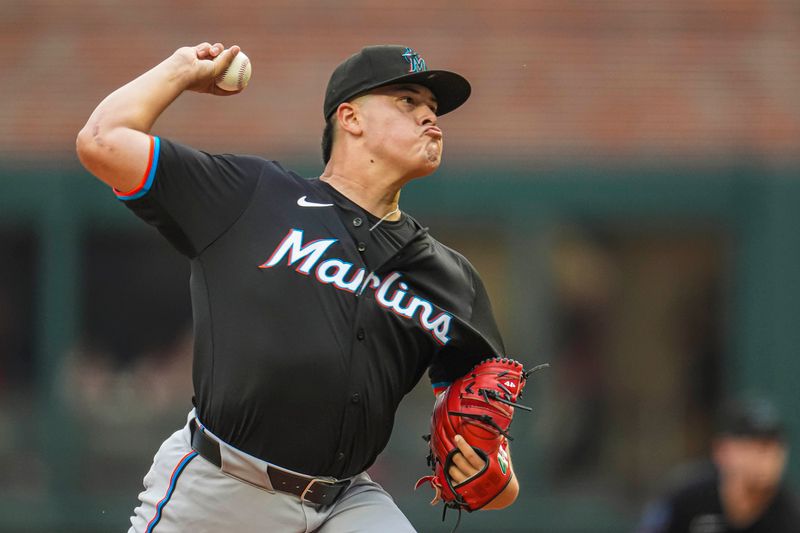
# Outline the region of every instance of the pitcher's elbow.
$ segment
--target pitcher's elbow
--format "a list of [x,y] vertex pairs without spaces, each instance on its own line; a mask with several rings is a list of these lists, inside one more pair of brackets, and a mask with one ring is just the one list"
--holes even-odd
[[79,160],[86,169],[91,171],[97,163],[103,143],[102,138],[97,128],[87,123],[79,132],[76,138],[76,152]]

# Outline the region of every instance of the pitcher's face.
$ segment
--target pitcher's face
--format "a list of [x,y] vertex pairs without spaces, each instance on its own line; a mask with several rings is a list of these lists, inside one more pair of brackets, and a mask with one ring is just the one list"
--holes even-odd
[[426,87],[414,84],[404,84],[380,87],[354,100],[358,106],[366,145],[370,153],[385,163],[406,170],[402,173],[413,178],[427,175],[435,171],[441,162],[443,143],[443,131],[438,127],[436,112],[437,105],[435,95]]

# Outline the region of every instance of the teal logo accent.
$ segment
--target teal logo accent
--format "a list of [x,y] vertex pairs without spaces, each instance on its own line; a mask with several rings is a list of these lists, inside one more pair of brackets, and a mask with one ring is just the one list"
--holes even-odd
[[413,73],[420,72],[428,70],[426,64],[425,60],[418,55],[413,49],[406,47],[402,56],[410,65],[408,73]]

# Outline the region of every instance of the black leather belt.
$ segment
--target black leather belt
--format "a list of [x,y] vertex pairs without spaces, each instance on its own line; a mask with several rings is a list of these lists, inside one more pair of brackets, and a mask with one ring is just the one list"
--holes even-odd
[[[268,490],[276,490],[298,496],[302,500],[318,505],[325,506],[333,504],[345,491],[350,484],[350,480],[332,481],[290,472],[267,464],[266,469],[272,487],[262,487]],[[192,421],[190,425],[192,436],[191,440],[193,449],[201,456],[211,463],[223,470],[220,448],[220,444],[201,429],[197,428],[196,422]]]

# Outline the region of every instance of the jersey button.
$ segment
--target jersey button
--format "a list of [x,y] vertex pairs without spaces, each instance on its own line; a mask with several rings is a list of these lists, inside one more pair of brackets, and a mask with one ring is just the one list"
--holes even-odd
[[357,245],[357,250],[360,252],[364,252],[366,249],[366,244],[363,242],[359,242]]
[[345,455],[343,452],[339,452],[336,457],[336,458],[338,461],[342,461],[344,459]]
[[360,403],[360,397],[359,393],[354,393],[351,397],[351,403],[356,404]]
[[363,222],[362,218],[358,217],[355,217],[352,222],[355,227],[359,227],[361,226]]
[[364,340],[365,338],[365,332],[363,328],[359,328],[356,334],[356,338],[360,341]]

